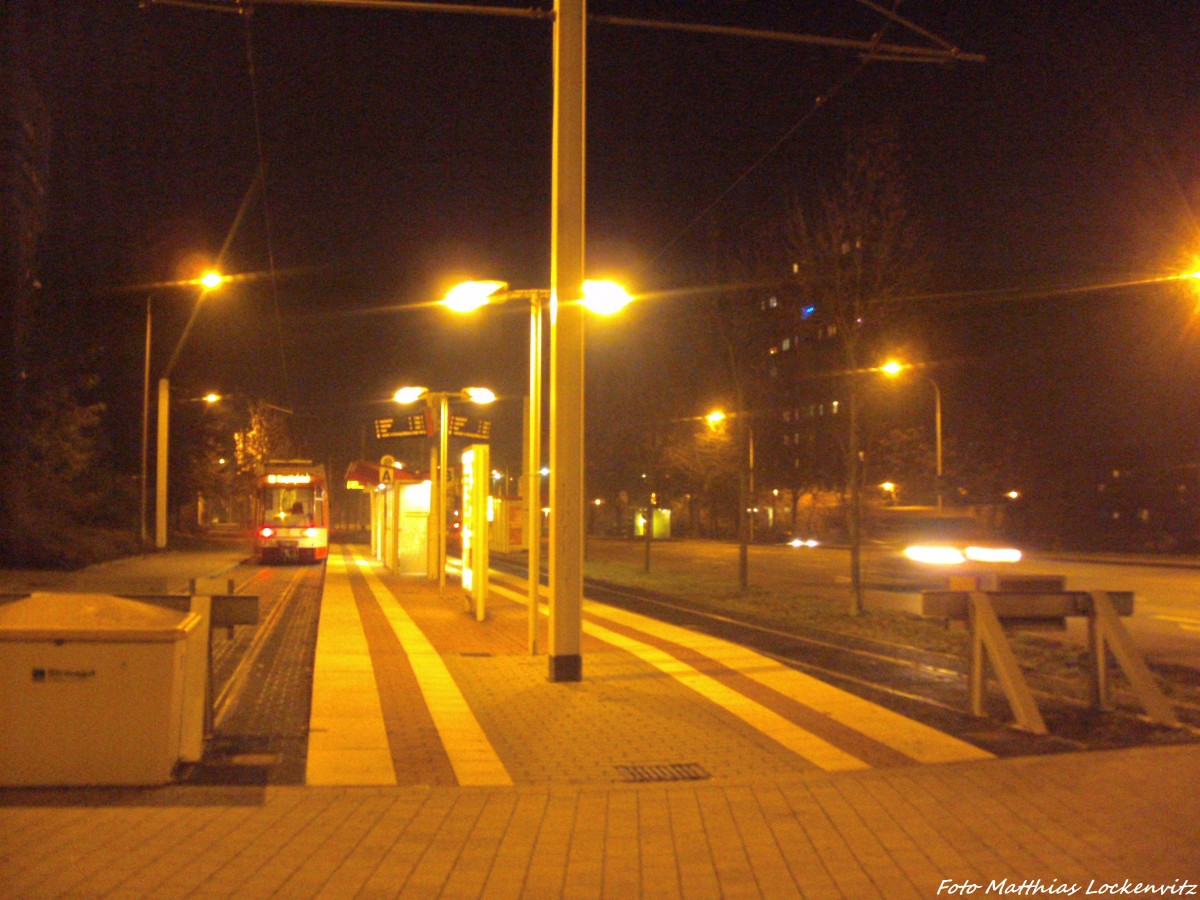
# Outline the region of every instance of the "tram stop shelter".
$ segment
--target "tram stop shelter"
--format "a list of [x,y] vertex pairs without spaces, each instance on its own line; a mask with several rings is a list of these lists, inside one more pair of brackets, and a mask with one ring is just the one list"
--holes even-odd
[[428,575],[437,565],[429,559],[434,546],[430,536],[431,481],[427,476],[402,469],[388,463],[386,458],[380,463],[361,461],[351,463],[346,472],[346,483],[368,493],[370,500],[370,526],[372,555],[394,573],[406,575]]

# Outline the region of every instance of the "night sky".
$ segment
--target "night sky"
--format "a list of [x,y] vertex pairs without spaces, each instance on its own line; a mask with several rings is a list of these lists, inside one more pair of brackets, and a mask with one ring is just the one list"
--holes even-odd
[[[525,289],[549,283],[550,23],[489,17],[271,6],[243,16],[104,0],[57,0],[32,17],[33,42],[55,129],[43,285],[79,312],[80,327],[105,349],[104,374],[117,415],[135,422],[140,395],[144,285],[194,274],[189,267],[221,250],[259,163],[259,139],[268,172],[266,196],[277,281],[244,280],[207,301],[175,374],[182,382],[260,396],[356,430],[402,382],[448,389],[482,382],[515,396],[525,388],[527,320],[519,306],[466,323],[420,307],[462,277],[497,277]],[[588,268],[593,276],[616,276],[638,293],[696,286],[712,231],[779,215],[789,195],[833,179],[848,136],[882,118],[895,122],[910,156],[913,204],[929,246],[931,292],[1021,288],[1003,301],[925,302],[927,345],[985,362],[945,370],[949,409],[967,401],[1043,403],[1042,411],[1115,446],[1114,433],[1171,431],[1194,443],[1193,399],[1200,382],[1200,339],[1181,291],[1150,286],[1042,297],[1032,286],[1116,284],[1181,270],[1200,255],[1200,18],[1184,3],[1020,3],[914,0],[899,8],[905,16],[987,63],[943,66],[862,63],[848,51],[595,24],[589,31]],[[764,27],[868,39],[882,20],[858,3],[594,2],[592,13]],[[688,340],[671,329],[676,301],[649,301],[618,323],[595,325],[589,362],[599,385],[653,383],[659,354],[676,354],[672,370],[688,370]],[[270,268],[264,205],[257,197],[231,243],[224,271],[264,273]],[[159,366],[182,329],[189,294],[167,290],[158,299]],[[504,412],[519,427],[519,403]]]

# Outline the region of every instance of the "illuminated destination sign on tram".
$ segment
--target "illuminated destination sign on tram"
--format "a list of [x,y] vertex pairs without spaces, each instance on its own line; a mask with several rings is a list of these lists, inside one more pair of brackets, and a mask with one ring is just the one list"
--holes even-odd
[[267,484],[295,485],[300,484],[310,484],[312,480],[311,474],[269,474],[267,477]]

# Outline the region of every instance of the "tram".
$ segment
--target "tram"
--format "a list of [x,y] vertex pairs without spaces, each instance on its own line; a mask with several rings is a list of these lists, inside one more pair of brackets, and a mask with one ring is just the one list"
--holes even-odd
[[273,460],[264,465],[258,476],[255,504],[255,555],[260,563],[315,563],[328,558],[329,513],[325,467],[308,460]]

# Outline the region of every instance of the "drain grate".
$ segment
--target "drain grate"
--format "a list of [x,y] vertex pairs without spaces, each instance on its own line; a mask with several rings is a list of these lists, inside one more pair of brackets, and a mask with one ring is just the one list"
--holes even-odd
[[701,765],[693,763],[676,764],[619,765],[615,767],[622,781],[633,783],[695,781],[705,780],[713,777]]

